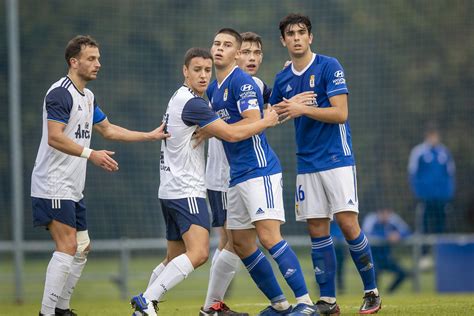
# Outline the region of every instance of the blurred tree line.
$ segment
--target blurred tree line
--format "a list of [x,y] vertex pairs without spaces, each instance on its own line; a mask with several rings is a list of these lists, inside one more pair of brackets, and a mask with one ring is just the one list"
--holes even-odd
[[[407,0],[375,1],[213,1],[158,0],[154,1],[96,1],[86,0],[73,2],[20,0],[21,100],[24,157],[25,213],[25,235],[27,239],[48,238],[32,228],[29,192],[31,172],[41,136],[41,115],[43,98],[48,87],[67,72],[63,50],[68,40],[77,34],[90,34],[100,42],[102,67],[98,80],[89,84],[99,103],[111,121],[131,129],[150,130],[159,125],[169,98],[182,82],[181,64],[185,51],[192,46],[210,47],[215,32],[222,27],[232,27],[240,31],[254,31],[262,36],[264,43],[264,62],[259,76],[271,86],[275,75],[288,57],[279,40],[278,21],[289,12],[301,12],[312,18],[314,39],[312,47],[315,52],[336,57],[344,67],[350,91],[350,119],[357,164],[361,215],[383,205],[391,206],[412,224],[415,202],[409,190],[406,171],[409,152],[414,145],[422,141],[424,124],[433,119],[442,129],[443,141],[453,152],[457,165],[457,193],[448,228],[452,232],[473,231],[474,224],[466,221],[474,199],[474,193],[469,179],[474,175],[474,144],[469,135],[473,134],[471,122],[473,118],[474,52],[473,2],[468,0],[411,1]],[[159,143],[125,144],[105,142],[96,135],[92,147],[114,150],[121,167],[117,174],[106,174],[93,166],[89,167],[85,194],[88,207],[91,234],[96,238],[141,237],[165,236],[157,196],[159,180]],[[0,153],[0,240],[11,239],[11,220],[8,101],[8,76],[6,23],[1,23],[0,33],[5,35],[0,51],[0,89],[1,111],[0,138],[2,146]],[[284,169],[285,197],[288,224],[284,228],[287,234],[296,234],[304,227],[294,223],[293,208],[295,165],[293,125],[289,123],[267,132],[272,146],[280,157]],[[5,17],[5,6],[0,6],[0,16]]]

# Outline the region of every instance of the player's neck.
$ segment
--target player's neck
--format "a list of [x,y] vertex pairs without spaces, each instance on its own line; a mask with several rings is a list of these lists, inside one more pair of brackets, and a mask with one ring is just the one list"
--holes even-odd
[[70,78],[74,85],[79,91],[83,93],[87,83],[86,81],[82,79],[73,72],[69,71],[68,73],[68,77]]
[[291,56],[292,63],[295,70],[298,71],[305,69],[311,61],[313,57],[313,52],[310,50],[308,50],[304,55],[298,56]]
[[231,73],[233,69],[237,66],[235,62],[227,66],[221,68],[215,67],[216,73],[216,78],[218,83],[221,84],[227,76]]

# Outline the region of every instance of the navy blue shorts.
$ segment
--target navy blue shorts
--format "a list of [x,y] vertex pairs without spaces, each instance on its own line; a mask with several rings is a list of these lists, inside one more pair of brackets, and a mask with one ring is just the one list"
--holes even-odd
[[166,225],[166,239],[172,241],[182,240],[182,235],[187,232],[192,224],[200,226],[210,231],[210,222],[208,210],[205,198],[190,197],[192,198],[172,199],[160,199],[161,206]]
[[207,193],[209,202],[212,213],[212,227],[223,227],[225,223],[227,216],[227,192],[217,191],[207,189]]
[[33,226],[48,226],[52,220],[55,220],[72,227],[79,231],[87,230],[86,209],[83,198],[78,202],[70,200],[48,199],[33,197],[31,197],[32,201]]

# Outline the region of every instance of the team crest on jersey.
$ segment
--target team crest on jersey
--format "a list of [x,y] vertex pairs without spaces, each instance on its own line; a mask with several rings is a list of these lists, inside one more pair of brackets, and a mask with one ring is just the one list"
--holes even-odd
[[311,75],[310,77],[309,84],[311,88],[314,88],[315,86],[315,75]]
[[228,94],[228,90],[227,87],[224,91],[223,98],[224,101],[227,101]]

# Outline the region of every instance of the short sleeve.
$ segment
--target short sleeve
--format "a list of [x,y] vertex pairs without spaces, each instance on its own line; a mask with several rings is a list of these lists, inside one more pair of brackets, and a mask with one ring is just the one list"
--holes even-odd
[[93,123],[94,125],[99,123],[106,119],[107,118],[99,106],[96,101],[96,99],[94,99],[94,106]]
[[239,113],[249,110],[257,109],[260,110],[258,98],[258,87],[255,81],[251,77],[240,76],[233,82],[232,87],[233,95],[235,96]]
[[73,101],[72,97],[70,93],[66,88],[62,87],[58,87],[53,89],[46,95],[45,100],[45,105],[47,113],[47,119],[60,122],[66,124],[68,123],[70,117],[70,113],[73,105]]
[[206,126],[219,118],[217,114],[210,108],[208,103],[204,99],[199,97],[189,99],[183,108],[181,117],[184,123],[189,126],[197,125],[202,128]]
[[341,94],[348,94],[349,92],[347,86],[343,68],[337,60],[332,57],[328,63],[325,73],[326,85],[326,94],[330,97]]

